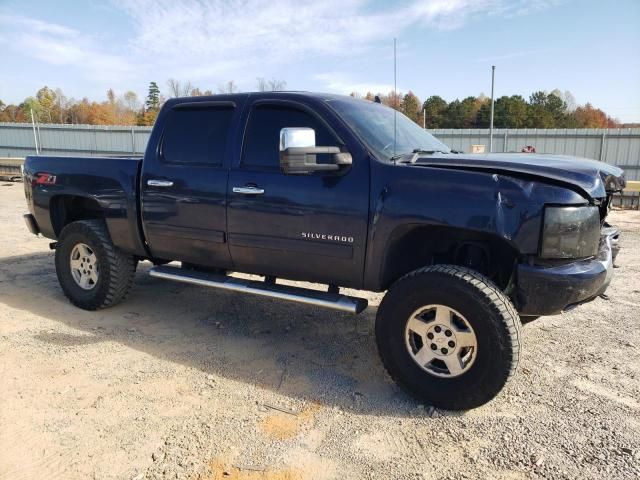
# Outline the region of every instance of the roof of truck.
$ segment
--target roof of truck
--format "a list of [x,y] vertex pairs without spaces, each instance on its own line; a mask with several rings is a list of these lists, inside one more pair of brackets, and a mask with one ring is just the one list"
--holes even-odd
[[197,102],[216,101],[230,101],[237,99],[249,97],[271,99],[280,97],[284,98],[299,97],[311,98],[323,101],[331,100],[366,101],[366,100],[356,98],[346,95],[342,95],[329,93],[300,91],[267,91],[265,92],[256,92],[228,93],[204,96],[186,97],[179,97],[168,100],[172,103]]

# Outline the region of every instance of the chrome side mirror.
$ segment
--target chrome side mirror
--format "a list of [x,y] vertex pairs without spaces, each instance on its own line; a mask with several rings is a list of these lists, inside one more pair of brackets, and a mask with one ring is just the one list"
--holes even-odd
[[[339,170],[345,166],[352,164],[352,158],[349,152],[341,152],[339,147],[321,147],[315,145],[315,132],[313,129],[304,127],[287,127],[280,130],[280,141],[279,145],[280,153],[280,164],[282,172],[286,174],[309,174],[317,171],[334,172]],[[332,163],[317,163],[316,154],[329,154],[332,158]]]
[[281,152],[290,148],[307,148],[316,146],[315,139],[315,132],[312,128],[300,127],[287,127],[280,130],[280,152]]

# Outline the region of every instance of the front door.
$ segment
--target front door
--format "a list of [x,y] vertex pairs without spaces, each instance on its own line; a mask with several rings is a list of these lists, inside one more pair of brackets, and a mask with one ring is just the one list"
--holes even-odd
[[[260,100],[252,106],[248,117],[240,160],[231,169],[228,188],[228,224],[229,246],[235,268],[240,271],[349,286],[361,286],[367,233],[369,198],[369,158],[361,147],[355,144],[347,145],[337,136],[326,117],[331,112],[323,112],[325,116],[306,105],[293,102]],[[337,146],[352,153],[353,163],[348,169],[337,172],[320,172],[304,175],[284,175],[279,169],[279,141],[281,129],[288,127],[307,127],[315,130],[316,146]]]
[[235,117],[236,107],[232,102],[196,102],[177,106],[168,112],[158,152],[145,156],[142,175],[142,213],[143,225],[149,249],[155,258],[183,261],[228,269],[231,264],[226,238],[226,193],[228,177],[228,167],[225,161],[232,123]]

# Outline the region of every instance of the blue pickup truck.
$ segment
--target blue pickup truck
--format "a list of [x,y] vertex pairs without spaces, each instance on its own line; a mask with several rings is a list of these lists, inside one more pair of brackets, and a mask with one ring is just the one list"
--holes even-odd
[[[129,291],[138,261],[152,261],[152,277],[290,300],[359,314],[368,305],[365,299],[340,293],[342,287],[386,293],[376,313],[376,338],[382,361],[393,379],[408,392],[429,404],[448,409],[469,409],[491,400],[515,373],[522,345],[521,324],[538,316],[555,314],[601,296],[609,284],[618,247],[618,230],[605,222],[613,193],[625,187],[623,170],[600,162],[563,156],[520,154],[471,155],[454,152],[403,115],[378,103],[341,96],[277,91],[167,100],[157,119],[143,158],[29,156],[24,166],[25,191],[29,212],[24,218],[30,231],[54,240],[56,273],[63,291],[74,305],[91,311],[119,303]],[[325,284],[324,290],[281,285],[278,277]],[[265,280],[247,280],[228,273],[241,272],[263,276]]]

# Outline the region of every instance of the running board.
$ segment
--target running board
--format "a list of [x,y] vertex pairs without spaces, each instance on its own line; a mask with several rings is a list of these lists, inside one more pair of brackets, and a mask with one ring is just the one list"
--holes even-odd
[[285,285],[243,279],[220,274],[209,273],[167,266],[157,266],[150,269],[149,276],[197,285],[265,296],[333,309],[356,314],[362,312],[368,305],[367,300],[362,298]]

